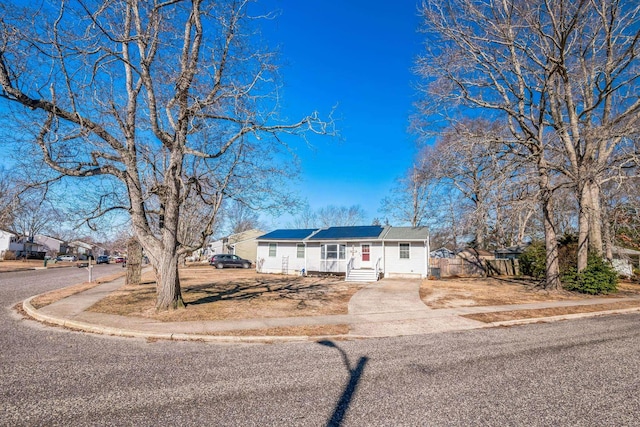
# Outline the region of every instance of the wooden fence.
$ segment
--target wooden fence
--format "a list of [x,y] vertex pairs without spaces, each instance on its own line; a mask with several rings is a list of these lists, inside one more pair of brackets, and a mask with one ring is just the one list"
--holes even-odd
[[472,260],[458,257],[454,258],[430,258],[430,276],[435,278],[456,277],[499,276],[512,276],[519,275],[519,269],[518,260],[506,259],[493,260],[471,259]]

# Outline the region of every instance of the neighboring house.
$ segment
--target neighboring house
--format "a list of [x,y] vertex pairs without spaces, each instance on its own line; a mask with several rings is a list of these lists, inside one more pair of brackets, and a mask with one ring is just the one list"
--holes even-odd
[[256,229],[253,229],[231,235],[227,239],[226,246],[229,252],[228,253],[234,254],[242,258],[255,262],[258,243],[256,239],[264,234],[264,231]]
[[426,277],[428,273],[429,257],[429,235],[426,227],[353,226],[349,227],[332,227],[320,229],[280,229],[258,237],[257,256],[256,264],[258,272],[292,274],[321,273],[345,274],[347,281],[376,281],[382,273],[385,277]]
[[430,257],[433,258],[454,258],[456,253],[450,250],[445,247],[443,247],[436,250],[430,252]]
[[527,244],[525,245],[518,245],[500,249],[494,251],[495,255],[495,259],[518,259],[525,250],[529,245]]
[[4,259],[4,255],[7,251],[12,250],[11,245],[17,241],[17,234],[4,230],[0,230],[0,259]]
[[69,248],[66,242],[62,240],[52,237],[41,234],[36,234],[33,241],[41,245],[45,248],[48,255],[53,256],[62,255],[67,253]]
[[614,268],[621,276],[630,277],[633,275],[633,268],[640,268],[640,251],[613,246],[612,251],[613,256],[612,263]]
[[93,245],[85,242],[79,241],[73,241],[68,244],[70,249],[71,249],[70,253],[77,255],[78,259],[85,259],[90,256],[93,256]]
[[210,243],[209,244],[203,254],[208,258],[216,254],[234,254],[242,258],[255,262],[256,252],[258,243],[255,239],[265,234],[264,231],[256,229],[252,229],[240,233],[236,233],[226,237],[222,238]]
[[101,246],[95,245],[92,248],[92,253],[94,257],[96,257],[104,255],[109,255],[109,251],[105,248]]
[[494,253],[486,250],[473,248],[464,248],[457,252],[456,256],[474,262],[484,260],[492,260],[496,258]]
[[[7,250],[13,252],[16,258],[21,258],[44,259],[46,252],[46,248],[43,246],[37,243],[31,238],[27,236],[17,236],[16,234],[4,231],[0,231],[0,239],[2,247],[7,249],[0,249],[0,253],[2,260]],[[8,237],[8,247],[5,246]]]
[[226,253],[227,236],[223,238],[219,239],[209,243],[203,253],[208,259],[215,254]]

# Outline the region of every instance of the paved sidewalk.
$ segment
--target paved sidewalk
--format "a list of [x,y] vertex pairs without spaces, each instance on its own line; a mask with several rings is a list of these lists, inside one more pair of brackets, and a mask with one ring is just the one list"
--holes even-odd
[[251,342],[268,341],[289,341],[315,339],[319,337],[230,336],[224,333],[232,331],[281,327],[349,324],[350,333],[341,338],[385,337],[455,331],[504,325],[556,320],[633,311],[640,311],[638,308],[530,319],[488,324],[462,317],[464,314],[610,303],[638,299],[630,298],[600,298],[577,301],[565,301],[485,307],[465,307],[446,309],[431,309],[420,300],[419,294],[420,280],[385,279],[368,285],[353,296],[349,303],[348,314],[341,315],[273,318],[262,318],[235,320],[184,322],[160,322],[145,318],[112,315],[85,311],[89,307],[123,285],[124,278],[105,283],[84,292],[69,297],[37,310],[32,307],[28,298],[23,305],[27,313],[38,320],[86,331],[112,335],[158,339],[176,339],[187,340]]

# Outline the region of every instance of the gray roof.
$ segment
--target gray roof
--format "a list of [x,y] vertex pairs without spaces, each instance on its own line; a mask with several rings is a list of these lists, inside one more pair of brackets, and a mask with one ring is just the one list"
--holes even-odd
[[383,240],[404,241],[423,241],[427,240],[429,236],[429,232],[427,227],[389,227],[386,233],[382,235]]
[[526,248],[530,245],[527,244],[523,245],[518,245],[504,248],[496,249],[493,253],[500,254],[522,254],[526,249]]

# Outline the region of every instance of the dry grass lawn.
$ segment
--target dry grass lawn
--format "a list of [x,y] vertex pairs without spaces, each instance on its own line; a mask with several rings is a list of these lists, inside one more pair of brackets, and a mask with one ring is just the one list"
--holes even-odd
[[510,311],[471,314],[462,316],[467,318],[480,321],[486,323],[515,320],[536,318],[556,316],[572,314],[600,312],[601,311],[616,310],[630,308],[636,308],[640,307],[640,301],[624,301],[610,304],[596,304],[566,307],[560,307]]
[[348,301],[355,292],[364,286],[360,284],[347,283],[342,278],[330,277],[304,277],[264,274],[259,274],[252,270],[232,269],[217,270],[207,265],[203,266],[198,265],[180,269],[182,295],[186,305],[185,309],[158,313],[154,308],[156,291],[152,276],[148,272],[143,278],[143,284],[136,286],[125,286],[91,307],[90,311],[121,315],[146,317],[161,321],[195,321],[260,318],[346,314],[348,310]]
[[[610,295],[589,295],[573,293],[564,291],[556,292],[549,292],[536,287],[533,283],[518,279],[494,278],[457,278],[453,279],[423,281],[420,291],[420,296],[423,302],[432,308],[450,308],[470,306],[485,306],[519,304],[553,301],[572,300],[586,300],[605,297],[614,298],[640,296],[640,284],[622,280],[618,285],[618,292]],[[592,312],[627,308],[640,307],[640,299],[636,301],[615,302],[604,304],[507,311],[472,314],[463,316],[488,323],[493,322]]]
[[[44,260],[36,260],[30,259],[28,260],[0,260],[0,272],[18,271],[25,270],[30,270],[41,267],[44,267]],[[75,266],[75,262],[59,262],[47,261],[47,268],[55,268],[64,267]]]
[[75,294],[80,293],[93,288],[100,284],[112,281],[125,275],[124,270],[123,272],[103,277],[92,282],[85,282],[49,292],[38,296],[31,300],[31,305],[36,309],[38,309]]
[[[420,290],[420,296],[423,302],[433,309],[471,306],[484,306],[518,304],[551,301],[591,299],[604,297],[602,295],[594,296],[563,291],[555,292],[546,291],[537,287],[533,283],[520,279],[498,278],[457,278],[453,279],[433,280],[424,280]],[[640,286],[631,284],[619,284],[620,292],[606,296],[612,298],[634,294],[640,294]]]

